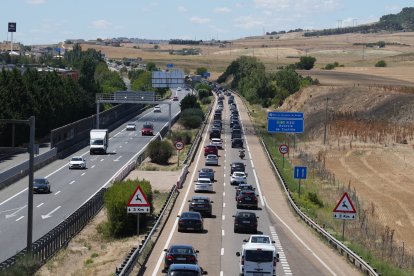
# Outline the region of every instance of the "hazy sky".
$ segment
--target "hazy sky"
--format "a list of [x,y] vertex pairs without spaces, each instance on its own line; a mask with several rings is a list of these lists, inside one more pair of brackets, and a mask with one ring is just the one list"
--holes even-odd
[[414,0],[254,0],[146,0],[1,0],[1,8],[0,25],[4,29],[0,34],[0,41],[10,39],[7,33],[7,22],[17,22],[17,31],[14,35],[14,40],[27,45],[36,44],[57,43],[69,38],[95,39],[97,38],[132,37],[156,39],[169,39],[173,38],[207,40],[212,38],[219,39],[233,39],[253,35],[260,35],[264,32],[287,30],[299,28],[308,29],[317,29],[344,26],[352,26],[355,22],[359,24],[376,21],[384,14],[397,13],[404,7],[414,6]]

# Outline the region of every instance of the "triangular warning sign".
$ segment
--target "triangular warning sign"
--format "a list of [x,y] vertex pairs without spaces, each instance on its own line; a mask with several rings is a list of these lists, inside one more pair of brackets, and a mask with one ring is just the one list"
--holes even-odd
[[356,210],[354,206],[347,193],[345,192],[340,200],[334,209],[333,212],[344,213],[356,213]]
[[131,207],[135,206],[142,207],[149,207],[150,205],[145,195],[139,185],[137,187],[134,193],[131,197],[128,203],[128,206]]

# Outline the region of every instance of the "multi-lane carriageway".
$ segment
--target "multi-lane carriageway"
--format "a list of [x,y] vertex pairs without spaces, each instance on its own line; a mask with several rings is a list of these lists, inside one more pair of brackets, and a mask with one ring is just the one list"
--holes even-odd
[[[237,149],[231,149],[229,118],[229,109],[225,99],[223,117],[224,130],[222,136],[224,144],[224,149],[219,151],[219,166],[214,168],[216,180],[214,184],[214,193],[207,194],[213,202],[213,217],[204,219],[205,233],[182,233],[177,231],[178,220],[177,215],[188,210],[188,200],[195,194],[193,190],[194,182],[197,178],[197,171],[204,166],[203,146],[209,144],[208,133],[206,133],[186,181],[170,216],[146,264],[143,275],[162,275],[164,253],[163,250],[173,244],[192,244],[199,252],[199,264],[211,275],[239,275],[239,258],[235,253],[241,249],[243,239],[248,238],[249,234],[234,234],[233,229],[233,216],[236,212],[235,187],[230,185],[230,163],[240,160]],[[259,210],[254,211],[259,217],[259,231],[272,237],[274,241],[280,256],[280,261],[277,265],[277,275],[359,275],[360,273],[350,265],[346,263],[346,260],[325,244],[303,223],[295,216],[289,206],[275,177],[257,138],[254,134],[253,128],[242,102],[236,96],[236,101],[240,114],[244,130],[245,145],[247,154],[244,161],[248,175],[248,183],[256,185],[256,192],[259,196]],[[212,120],[211,116],[209,125],[208,130]]]

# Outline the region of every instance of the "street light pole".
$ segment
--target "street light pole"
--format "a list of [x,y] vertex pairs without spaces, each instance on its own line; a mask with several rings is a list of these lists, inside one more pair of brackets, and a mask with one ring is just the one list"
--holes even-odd
[[29,119],[30,133],[29,152],[30,155],[29,160],[29,177],[28,200],[28,212],[27,235],[27,251],[30,253],[32,250],[32,242],[33,220],[33,191],[34,169],[34,151],[35,129],[35,118],[36,117],[32,116]]

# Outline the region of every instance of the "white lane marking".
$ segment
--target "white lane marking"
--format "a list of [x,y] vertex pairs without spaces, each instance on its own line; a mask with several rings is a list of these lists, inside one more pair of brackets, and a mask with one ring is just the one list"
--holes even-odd
[[337,275],[336,274],[321,258],[317,255],[315,253],[293,230],[293,229],[289,227],[289,225],[282,220],[281,217],[276,214],[274,210],[270,208],[267,203],[265,197],[264,199],[266,206],[279,221],[289,230],[292,234],[306,249],[306,250],[310,251],[313,256],[333,275]]
[[16,208],[3,211],[1,213],[5,212],[14,211],[13,213],[5,215],[5,217],[6,219],[16,216],[18,212],[25,208],[28,205],[24,205],[24,206]]
[[122,148],[122,145],[120,145],[119,148]]
[[16,218],[16,222],[24,218],[24,216],[19,217],[17,220]]
[[225,255],[224,254],[224,248],[221,248],[221,256]]
[[220,270],[220,276],[223,276],[224,275],[222,270],[221,272]]
[[226,185],[225,181],[223,184],[224,188]]
[[86,174],[86,173],[85,172],[80,175],[82,176]]
[[44,204],[43,202],[41,203],[40,204],[36,206],[38,208]]
[[76,182],[75,181],[75,180],[73,180],[68,184],[71,185]]
[[93,168],[96,166],[94,165],[92,166],[90,167]]
[[[167,239],[163,248],[168,248],[169,244],[171,241],[172,237],[174,234],[178,224],[178,218],[176,218],[173,226]],[[159,271],[160,267],[165,255],[164,252],[161,252],[158,259],[157,263],[151,275],[156,276],[158,271]],[[188,185],[185,195],[179,210],[178,212],[180,215],[182,211],[187,202],[187,198],[191,187],[192,187],[192,185]],[[197,168],[201,159],[201,155],[203,151],[200,150],[195,164],[195,168]],[[193,170],[189,183],[193,183],[194,182],[195,174],[198,170]],[[207,135],[204,135],[204,139],[203,140],[202,145],[204,145],[207,137]],[[210,126],[210,122],[212,121],[209,121],[209,123],[207,127],[207,130]]]
[[15,197],[19,195],[29,189],[27,188],[25,188],[25,189],[21,191],[7,199],[0,203],[0,206],[9,201]]
[[223,207],[224,209],[226,205],[224,201],[223,203]]
[[122,159],[122,156],[117,157],[119,158],[114,159],[115,162],[118,162],[121,157]]
[[222,219],[224,222],[225,218],[225,215],[222,215]]
[[100,162],[102,162],[106,159],[101,159]]
[[[259,181],[257,176],[256,171],[254,168],[254,165],[253,160],[251,157],[250,160],[254,176],[255,180],[256,181],[259,194],[259,196],[262,208],[264,206],[265,206],[264,200],[262,194]],[[249,152],[250,155],[250,149],[248,144],[248,140],[246,139],[245,138],[247,151]],[[243,132],[244,133],[246,133],[242,120],[240,120]]]
[[223,190],[223,197],[225,197],[225,192]]
[[60,193],[62,191],[58,191],[53,195],[56,195]]
[[52,214],[61,208],[61,206],[56,207],[54,210],[53,210],[49,212],[49,213],[45,215],[41,215],[42,220],[43,219],[50,218]]
[[222,236],[225,236],[225,232],[223,228],[222,231]]
[[125,144],[128,144],[128,141],[125,141]]
[[269,227],[272,237],[272,239],[276,242],[275,245],[276,248],[278,253],[279,253],[279,257],[283,270],[284,270],[285,274],[291,272],[289,264],[286,259],[286,257],[283,251],[283,249],[279,242],[279,238],[273,225]]

